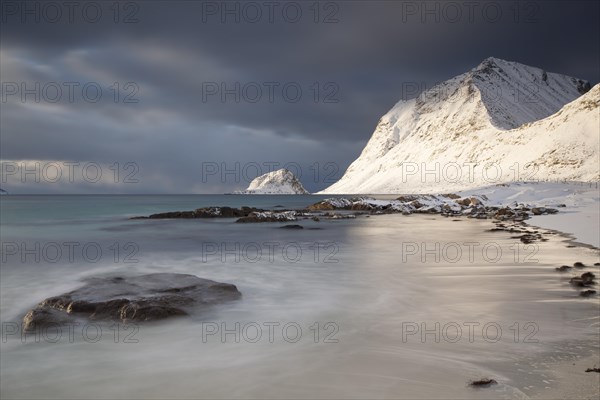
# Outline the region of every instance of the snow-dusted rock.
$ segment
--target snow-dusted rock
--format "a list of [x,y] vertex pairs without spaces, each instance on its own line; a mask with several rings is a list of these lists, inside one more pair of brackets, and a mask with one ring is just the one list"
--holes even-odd
[[266,222],[278,222],[297,221],[296,211],[285,211],[279,212],[263,211],[261,212],[252,212],[247,216],[239,218],[236,222],[239,223]]
[[489,58],[471,71],[444,82],[421,94],[418,98],[397,103],[379,122],[373,135],[358,159],[354,161],[339,181],[320,193],[328,194],[438,193],[480,187],[504,182],[558,180],[598,181],[599,177],[599,122],[600,85],[589,90],[589,82],[513,62]]
[[260,176],[254,179],[250,184],[246,190],[235,192],[235,194],[309,194],[309,192],[305,190],[300,181],[295,177],[293,173],[286,169],[281,169]]

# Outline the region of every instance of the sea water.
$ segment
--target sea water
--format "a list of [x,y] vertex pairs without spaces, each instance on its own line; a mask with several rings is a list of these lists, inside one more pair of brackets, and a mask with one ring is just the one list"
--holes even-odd
[[[281,223],[237,224],[234,219],[130,220],[132,216],[211,206],[249,206],[275,210],[302,208],[321,199],[317,196],[4,196],[0,199],[2,255],[0,274],[2,335],[0,373],[2,398],[523,398],[540,395],[557,384],[545,363],[549,360],[574,360],[598,351],[598,300],[580,298],[567,281],[575,272],[560,274],[553,268],[579,260],[592,265],[599,255],[595,250],[570,246],[560,235],[548,235],[549,240],[526,246],[508,232],[493,232],[491,221],[426,215],[360,215],[354,219],[298,221],[303,230],[280,229]],[[24,337],[14,331],[25,313],[43,299],[77,288],[84,279],[94,276],[134,275],[155,272],[184,273],[236,285],[243,295],[240,300],[202,310],[187,317],[146,324],[122,324],[94,323]],[[477,389],[467,386],[470,380],[490,376],[500,383],[489,388]]]

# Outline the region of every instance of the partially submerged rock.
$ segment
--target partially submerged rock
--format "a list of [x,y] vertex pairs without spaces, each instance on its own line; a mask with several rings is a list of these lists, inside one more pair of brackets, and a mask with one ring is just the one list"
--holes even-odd
[[300,230],[305,228],[301,225],[294,224],[292,225],[285,225],[280,227],[280,229],[295,230]]
[[170,273],[155,273],[145,275],[129,277],[91,278],[84,286],[70,292],[46,299],[25,315],[23,319],[23,330],[28,331],[72,322],[77,318],[86,318],[92,320],[103,320],[129,322],[138,322],[158,320],[176,316],[186,315],[196,308],[222,303],[240,298],[241,294],[233,284],[222,283],[200,278],[194,275]]
[[565,272],[571,270],[573,267],[567,265],[563,265],[560,267],[556,267],[555,270],[561,272]]
[[260,212],[265,211],[260,209],[248,207],[241,207],[240,209],[231,207],[205,207],[203,208],[199,208],[193,211],[178,211],[159,213],[148,216],[141,216],[130,218],[133,219],[169,219],[182,218],[186,219],[203,218],[238,218],[247,216],[254,212]]
[[571,278],[569,282],[573,285],[579,287],[584,287],[591,286],[595,283],[594,278],[595,280],[595,276],[594,274],[590,272],[585,272],[587,273],[583,273],[580,277],[577,277]]
[[497,381],[493,379],[489,378],[482,378],[482,379],[471,381],[468,386],[477,387],[488,387],[492,385],[497,384]]

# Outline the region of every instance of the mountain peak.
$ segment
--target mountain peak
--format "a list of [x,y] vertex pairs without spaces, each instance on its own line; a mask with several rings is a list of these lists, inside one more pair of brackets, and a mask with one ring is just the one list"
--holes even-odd
[[473,68],[471,72],[474,74],[489,74],[495,72],[495,70],[501,71],[503,66],[504,67],[511,64],[519,64],[516,63],[497,58],[493,57],[488,57],[480,62],[475,68]]
[[490,56],[481,61],[481,62],[478,67],[480,66],[487,65],[496,65],[502,63],[507,63],[508,61],[491,56]]
[[[589,159],[598,148],[598,102],[593,101],[597,88],[587,95],[580,96],[591,88],[586,81],[514,62],[488,57],[472,70],[443,82],[424,92],[416,99],[397,103],[379,122],[370,140],[358,159],[352,163],[340,181],[326,189],[323,193],[386,193],[400,191],[405,193],[416,188],[423,189],[423,181],[414,181],[409,185],[402,178],[402,164],[409,162],[430,169],[448,163],[474,162],[478,163],[497,162],[505,172],[511,170],[507,160],[512,160],[522,168],[529,162],[544,167],[549,176],[585,180],[597,177],[597,162],[595,169],[590,167]],[[417,179],[422,176],[416,173],[410,179]]]
[[466,74],[468,82],[480,93],[482,102],[491,124],[500,129],[509,130],[520,126],[549,116],[556,112],[564,105],[589,90],[590,86],[589,82],[568,76],[549,72],[542,69],[515,62],[489,57],[484,60],[475,68],[471,72]]

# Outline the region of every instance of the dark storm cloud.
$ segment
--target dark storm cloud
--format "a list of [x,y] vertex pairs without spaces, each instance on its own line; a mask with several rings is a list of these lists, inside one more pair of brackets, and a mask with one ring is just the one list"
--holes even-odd
[[[224,176],[205,183],[199,177],[203,162],[239,162],[292,161],[301,164],[305,183],[310,191],[326,187],[322,174],[311,176],[310,165],[336,162],[338,178],[368,140],[378,119],[403,96],[407,81],[426,87],[471,69],[488,55],[508,59],[597,82],[599,78],[598,2],[432,2],[374,1],[320,2],[305,1],[292,3],[303,12],[298,22],[291,22],[295,14],[281,11],[291,3],[275,2],[272,21],[264,2],[256,2],[263,15],[256,24],[249,21],[256,14],[219,14],[225,8],[243,10],[247,2],[142,1],[120,3],[118,16],[110,1],[91,2],[103,12],[94,24],[81,11],[86,3],[78,1],[71,21],[62,2],[56,2],[64,14],[58,23],[51,23],[52,9],[43,14],[44,2],[26,2],[31,13],[23,15],[23,2],[2,2],[0,75],[2,82],[41,82],[98,82],[104,95],[96,104],[77,95],[73,103],[62,98],[55,104],[15,101],[18,95],[1,104],[2,160],[95,160],[102,162],[136,159],[144,178],[139,185],[114,190],[187,192],[192,191],[221,191],[246,186],[246,180]],[[236,102],[233,95],[206,95],[208,89],[234,88],[237,82],[249,91]],[[286,84],[302,89],[302,98],[295,102],[280,89]],[[119,82],[119,102],[114,101],[113,82]],[[125,96],[133,94],[138,103],[122,103]],[[262,95],[256,100],[255,87],[262,89]],[[271,102],[269,87],[275,87]],[[319,24],[314,22],[317,9]]]

